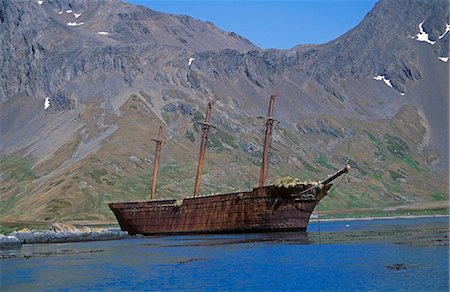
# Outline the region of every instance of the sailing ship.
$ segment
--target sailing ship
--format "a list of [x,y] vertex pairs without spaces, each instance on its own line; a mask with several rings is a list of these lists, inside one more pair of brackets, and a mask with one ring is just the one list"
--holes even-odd
[[223,194],[216,194],[200,196],[200,186],[204,157],[208,139],[208,133],[210,128],[211,102],[208,105],[205,119],[202,126],[199,159],[193,197],[184,198],[180,205],[175,199],[154,199],[159,156],[162,142],[162,126],[159,130],[158,139],[154,140],[156,144],[156,151],[150,201],[128,202],[110,203],[109,206],[115,215],[122,231],[126,231],[131,235],[139,234],[146,235],[169,234],[229,233],[272,232],[295,231],[305,231],[314,208],[328,193],[334,180],[348,172],[350,168],[348,164],[337,172],[322,181],[312,182],[302,182],[296,181],[286,184],[274,184],[266,185],[268,166],[269,151],[274,120],[273,115],[275,99],[275,95],[271,95],[266,123],[262,162],[258,187],[248,191],[240,191]]

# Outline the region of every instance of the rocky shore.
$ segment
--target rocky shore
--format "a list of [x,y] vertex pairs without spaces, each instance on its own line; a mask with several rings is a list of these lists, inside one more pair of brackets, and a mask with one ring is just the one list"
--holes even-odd
[[104,228],[81,226],[78,227],[70,224],[53,223],[48,230],[40,231],[27,229],[27,228],[12,232],[8,236],[0,235],[0,248],[19,248],[22,244],[41,243],[56,243],[73,242],[90,241],[111,240],[129,238],[129,236],[126,232],[118,231],[114,231]]
[[22,246],[22,243],[17,237],[13,236],[6,236],[2,234],[0,234],[0,248],[18,248]]

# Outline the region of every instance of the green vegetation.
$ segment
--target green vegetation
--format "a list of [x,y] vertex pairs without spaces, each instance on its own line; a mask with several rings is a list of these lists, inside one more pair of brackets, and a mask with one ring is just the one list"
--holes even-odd
[[168,124],[169,124],[170,120],[170,115],[169,111],[168,111],[165,109],[163,109],[162,112],[162,117],[165,123]]
[[[163,165],[159,168],[157,186],[157,192],[159,192],[160,188],[170,184],[172,188],[175,184],[178,188],[178,193],[180,189],[184,189],[179,185],[184,183],[182,181],[185,176],[186,170],[181,168],[178,164],[171,164],[169,165]],[[144,183],[144,188],[147,189],[147,194],[150,190],[150,186],[151,180],[150,176],[141,176],[141,178]]]
[[104,180],[106,184],[111,186],[114,185],[115,185],[115,181],[113,179],[107,178],[103,178],[103,182]]
[[376,147],[375,156],[377,160],[385,161],[385,157],[384,154],[382,150],[384,147],[381,141],[377,138],[371,133],[365,130],[364,131],[372,144]]
[[192,121],[195,123],[204,121],[205,119],[205,117],[200,111],[196,110],[195,110],[192,117]]
[[408,154],[405,157],[405,162],[418,173],[421,173],[425,170],[421,167],[420,167],[419,163],[415,160]]
[[243,183],[244,189],[247,190],[251,190],[252,188],[252,184],[249,180],[245,180]]
[[372,184],[369,184],[368,187],[374,194],[378,194],[378,187]]
[[[13,194],[7,197],[5,198],[7,199],[2,199],[0,206],[0,213],[2,214],[6,214],[13,209],[14,205],[18,199],[19,193],[20,195],[21,188],[17,186],[14,186],[4,190],[10,190],[14,187]],[[0,189],[3,191],[4,188]]]
[[0,155],[0,173],[6,174],[6,178],[19,182],[23,181],[36,179],[37,177],[33,172],[31,168],[32,167],[32,163],[30,159],[17,155]]
[[6,235],[11,233],[11,232],[19,230],[20,229],[16,227],[12,227],[0,226],[0,234],[2,234]]
[[388,134],[384,134],[384,141],[388,144],[387,148],[392,154],[401,159],[405,158],[409,150],[409,148],[406,142],[400,138],[398,137],[392,136]]
[[185,135],[186,138],[193,143],[194,143],[196,139],[195,140],[194,133],[188,130],[186,130]]
[[63,199],[57,198],[59,199],[54,199],[49,202],[46,207],[46,214],[51,214],[52,216],[59,215],[60,215],[65,212],[65,210],[69,209],[72,205],[67,199]]
[[[421,173],[425,171],[418,161],[416,161],[410,152],[409,146],[405,141],[400,138],[386,133],[383,137],[383,140],[386,144],[386,146],[371,133],[365,130],[364,131],[371,142],[377,149],[375,154],[379,160],[384,160],[384,153],[383,153],[386,149],[393,155],[397,158],[402,159],[406,165],[413,169],[418,173]],[[398,179],[405,178],[406,173],[401,174],[401,173],[390,171],[390,175],[393,180]],[[381,180],[383,178],[378,174],[374,176],[377,180]]]
[[100,184],[104,183],[103,182],[102,176],[103,176],[109,173],[104,169],[99,169],[101,170],[96,169],[91,172],[89,172],[89,174],[96,183]]
[[352,187],[345,185],[340,185],[339,188],[339,192],[344,193],[345,195],[345,209],[366,208],[370,208],[380,204],[381,202],[377,203],[373,197],[369,194],[366,192],[352,192]]
[[364,131],[373,145],[374,145],[378,148],[381,148],[382,144],[374,135],[369,132],[365,130]]
[[160,168],[159,172],[161,177],[168,176],[175,176],[173,177],[180,176],[182,173],[181,168],[176,164],[172,164],[168,165],[162,165]]
[[216,131],[212,133],[210,133],[209,138],[208,148],[217,149],[218,152],[226,150],[228,149],[223,145],[225,144],[235,149],[237,149],[239,146],[235,141],[233,136],[223,130],[219,129],[216,129]]
[[115,192],[119,198],[123,194],[127,194],[127,197],[131,195],[132,196],[143,196],[149,192],[149,176],[140,176],[137,178],[131,178],[123,176],[120,176],[116,174],[112,174],[112,178],[109,180],[113,181],[115,188]]
[[449,194],[447,192],[447,194],[435,191],[432,192],[432,197],[433,201],[442,201],[447,200],[448,202],[449,198]]
[[328,159],[326,155],[324,154],[320,154],[315,158],[315,162],[323,167],[324,167],[330,170],[335,170],[335,167],[328,163]]
[[[386,146],[372,134],[364,129],[364,131],[373,145],[377,148],[376,155],[384,160],[384,156],[383,149],[387,149],[391,154],[400,159],[403,159],[408,166],[413,169],[418,173],[422,173],[424,170],[424,168],[420,166],[419,162],[416,161],[410,153],[408,144],[405,141],[398,137],[392,136],[386,133],[383,137],[384,142],[387,144]],[[391,177],[394,179],[399,177],[397,173],[391,172]]]
[[382,181],[383,179],[383,171],[379,169],[371,169],[372,174],[375,179],[379,181]]
[[291,131],[287,130],[283,130],[284,133],[287,138],[296,144],[299,144],[300,142],[300,140],[299,135]]
[[402,170],[400,169],[396,171],[389,170],[389,172],[391,179],[396,180],[405,180],[405,182],[408,178],[408,174]]
[[302,158],[300,156],[299,160],[300,160],[303,167],[309,172],[316,173],[316,174],[320,172],[319,171],[309,163]]

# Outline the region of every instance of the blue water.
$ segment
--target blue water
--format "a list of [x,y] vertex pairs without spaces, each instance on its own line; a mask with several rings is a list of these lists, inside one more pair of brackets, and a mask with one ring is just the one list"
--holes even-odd
[[[306,233],[245,234],[239,235],[209,235],[158,237],[99,242],[25,245],[19,250],[0,250],[1,260],[1,291],[47,290],[244,290],[297,291],[301,290],[330,291],[352,291],[356,290],[373,291],[449,291],[448,222],[447,218],[434,218],[348,221],[311,223]],[[409,230],[448,230],[441,234],[426,233],[423,237]],[[355,232],[356,236],[351,240],[330,240],[348,232]],[[362,231],[381,231],[380,237],[367,239]],[[406,269],[394,270],[386,267],[395,264],[403,264]],[[393,237],[392,233],[407,230],[400,238]],[[429,237],[436,239],[428,242]]]

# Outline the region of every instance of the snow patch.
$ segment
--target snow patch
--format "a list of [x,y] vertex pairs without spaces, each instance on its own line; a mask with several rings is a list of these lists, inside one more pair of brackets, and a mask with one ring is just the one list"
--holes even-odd
[[109,33],[110,32],[100,31],[99,30],[98,34],[103,35],[108,35]]
[[49,97],[46,97],[44,104],[44,108],[45,110],[50,106]]
[[386,79],[384,75],[379,75],[372,78],[379,81],[382,81],[387,85],[390,87],[392,87],[391,81],[388,79]]
[[385,79],[385,77],[383,80],[385,84],[389,86],[390,87],[392,87],[391,81],[389,79]]
[[59,11],[58,14],[61,15],[63,14],[63,11]]
[[66,13],[70,14],[71,13],[74,11],[70,10],[66,10]]
[[420,41],[430,43],[431,45],[435,44],[435,41],[433,41],[429,40],[428,35],[428,34],[424,32],[423,27],[423,23],[426,21],[422,21],[419,25],[420,34],[419,32],[417,35],[417,40]]
[[380,75],[373,77],[373,79],[378,80],[380,81],[384,79],[384,76]]
[[440,37],[439,35],[439,39],[442,39],[450,30],[450,24],[446,24],[446,28],[444,32]]
[[76,23],[78,22],[70,22],[66,24],[69,26],[80,26],[84,24],[84,22]]
[[448,62],[449,57],[438,57],[438,59],[444,62]]
[[42,5],[43,3],[43,1],[37,1],[39,5]]
[[406,94],[404,92],[400,92],[400,95],[404,96]]
[[190,58],[188,62],[188,66],[191,66],[192,62],[196,59],[194,58]]
[[80,14],[74,13],[74,17],[77,18],[81,16],[81,12]]

